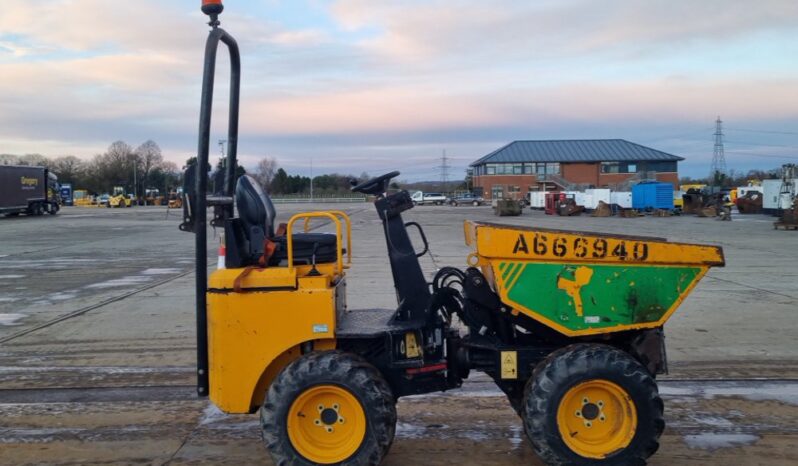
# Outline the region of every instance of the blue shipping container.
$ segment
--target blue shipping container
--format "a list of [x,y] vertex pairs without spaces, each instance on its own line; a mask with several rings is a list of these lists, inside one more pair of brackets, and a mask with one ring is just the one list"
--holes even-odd
[[632,187],[632,207],[639,210],[648,209],[674,209],[673,198],[673,185],[670,183],[654,182],[638,183]]

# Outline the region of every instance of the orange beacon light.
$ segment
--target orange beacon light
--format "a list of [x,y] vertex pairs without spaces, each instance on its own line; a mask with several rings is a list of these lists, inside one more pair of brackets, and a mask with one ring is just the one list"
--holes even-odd
[[224,7],[221,0],[202,0],[202,4],[201,8],[203,12],[207,15],[218,15],[223,11]]

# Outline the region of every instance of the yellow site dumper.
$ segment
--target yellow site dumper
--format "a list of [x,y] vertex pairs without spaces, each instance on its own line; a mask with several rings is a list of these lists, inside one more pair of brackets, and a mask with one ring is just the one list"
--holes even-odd
[[[227,413],[260,413],[263,443],[277,465],[347,464],[376,466],[390,450],[396,429],[398,398],[458,388],[471,371],[485,372],[507,397],[536,453],[548,465],[641,465],[657,450],[664,427],[663,404],[654,378],[667,370],[663,325],[711,267],[725,265],[720,247],[669,242],[664,239],[554,230],[470,222],[464,224],[465,243],[471,247],[466,268],[443,267],[429,281],[418,261],[429,249],[422,225],[402,219],[402,214],[415,206],[408,191],[387,192],[396,171],[354,185],[351,190],[372,197],[384,237],[393,283],[384,285],[384,292],[397,295],[396,306],[386,309],[357,308],[357,289],[352,303],[347,302],[346,271],[359,265],[352,260],[352,224],[344,211],[301,212],[281,225],[269,195],[251,176],[236,177],[240,75],[240,54],[235,40],[219,26],[220,1],[204,0],[202,10],[210,16],[211,29],[206,48],[197,161],[184,172],[182,230],[196,234],[197,391]],[[211,113],[217,47],[222,42],[230,52],[230,105],[224,180],[212,195],[207,195]],[[220,268],[208,276],[207,209],[212,208],[211,225],[224,231]],[[328,226],[329,233],[317,233],[311,226]]]

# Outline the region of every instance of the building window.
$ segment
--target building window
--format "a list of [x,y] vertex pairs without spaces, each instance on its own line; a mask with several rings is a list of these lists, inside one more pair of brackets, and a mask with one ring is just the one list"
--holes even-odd
[[620,173],[624,174],[628,173],[630,174],[637,173],[639,166],[641,171],[648,169],[650,170],[651,163],[645,164],[639,164],[636,162],[601,162],[601,173],[606,174],[613,174]]
[[520,186],[508,186],[508,193],[519,193],[520,191]]
[[536,163],[536,175],[539,177],[544,177],[547,175],[555,175],[560,174],[560,163]]
[[494,185],[491,189],[491,198],[494,199],[499,199],[503,198],[503,187],[500,185]]
[[648,171],[661,172],[677,172],[677,161],[660,161],[658,162],[645,162],[642,166],[642,170]]
[[536,166],[536,175],[541,176],[545,176],[546,172],[546,164],[544,163],[537,163]]
[[561,167],[559,163],[488,163],[475,167],[474,172],[474,176],[491,175],[536,175],[543,178],[546,175],[561,174]]

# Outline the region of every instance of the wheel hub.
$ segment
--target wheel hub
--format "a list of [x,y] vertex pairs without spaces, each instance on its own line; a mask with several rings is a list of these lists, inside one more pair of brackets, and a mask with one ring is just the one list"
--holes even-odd
[[357,451],[365,436],[366,424],[365,412],[356,397],[342,386],[322,385],[309,388],[295,399],[288,413],[288,434],[294,449],[304,457],[315,463],[328,464],[344,461]]
[[598,417],[600,412],[600,408],[596,404],[592,403],[588,403],[583,406],[581,411],[581,415],[585,420],[590,421],[594,420]]
[[327,425],[334,425],[339,420],[339,416],[337,410],[330,408],[324,408],[320,415],[321,422]]
[[569,389],[563,397],[558,408],[558,425],[562,439],[571,450],[584,457],[600,459],[631,444],[637,428],[637,415],[634,403],[624,389],[613,382],[598,379],[584,382]]

